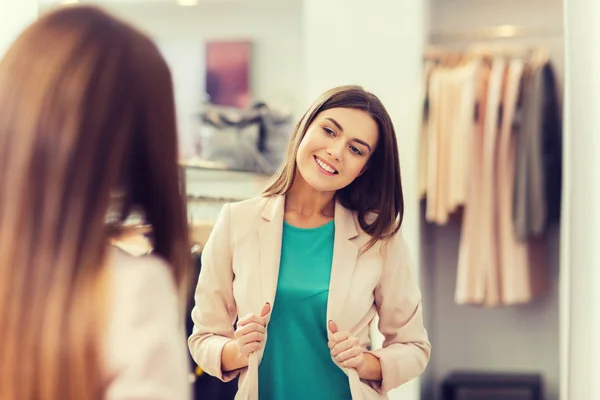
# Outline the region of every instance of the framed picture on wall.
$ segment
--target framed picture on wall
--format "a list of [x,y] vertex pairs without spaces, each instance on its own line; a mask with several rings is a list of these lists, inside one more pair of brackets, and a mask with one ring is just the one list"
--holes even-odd
[[228,106],[239,108],[246,108],[249,104],[252,98],[251,93],[251,83],[252,43],[249,41],[208,41],[206,45],[206,89],[210,102],[215,105]]

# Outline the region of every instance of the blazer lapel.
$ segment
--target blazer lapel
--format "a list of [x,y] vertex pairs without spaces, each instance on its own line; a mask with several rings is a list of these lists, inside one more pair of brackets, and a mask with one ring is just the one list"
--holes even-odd
[[285,196],[275,196],[267,199],[262,215],[265,223],[259,227],[260,264],[260,268],[262,291],[262,302],[269,302],[273,307],[277,286],[280,260],[283,225]]
[[359,235],[358,234],[352,213],[336,201],[334,218],[335,224],[334,249],[330,285],[327,309],[327,319],[335,321],[338,325],[340,329],[350,329],[341,319],[344,302],[349,294],[349,291],[353,276],[359,250],[359,246],[351,240]]

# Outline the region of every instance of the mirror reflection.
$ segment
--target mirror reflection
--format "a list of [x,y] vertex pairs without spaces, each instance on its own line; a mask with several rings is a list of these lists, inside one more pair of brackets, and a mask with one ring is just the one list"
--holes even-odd
[[[114,57],[135,58],[122,48],[148,57],[137,69],[150,71],[147,79],[140,75],[126,87],[151,99],[114,89],[114,105],[147,107],[132,124],[144,118],[144,133],[129,129],[122,150],[106,151],[106,158],[127,166],[106,174],[106,187],[111,243],[127,266],[155,269],[157,281],[170,283],[162,298],[158,282],[142,300],[122,277],[109,293],[123,292],[128,304],[149,304],[156,327],[112,334],[106,351],[115,375],[114,399],[129,390],[173,391],[171,398],[222,399],[322,398],[326,399],[557,400],[564,389],[561,368],[560,286],[565,283],[559,265],[565,168],[563,124],[565,62],[562,0],[523,2],[510,1],[430,0],[429,4],[338,2],[331,0],[141,0],[67,1],[39,0],[39,20],[90,5],[107,12],[100,17],[72,13],[74,19],[115,18],[135,28],[127,45],[113,48]],[[157,317],[177,314],[177,294],[184,294],[185,334]],[[0,85],[27,73],[8,68],[8,55],[0,67]],[[56,20],[56,28],[83,35],[84,28]],[[115,348],[125,355],[133,336],[140,353],[118,358]],[[48,106],[52,113],[61,113],[60,99]],[[98,110],[101,129],[113,129]],[[117,36],[124,33],[112,25],[103,32]],[[10,91],[3,92],[0,104],[11,104]],[[121,372],[128,368],[139,373],[138,381]],[[111,309],[107,318],[131,318]],[[150,370],[159,354],[164,367]],[[41,62],[54,58],[38,49]],[[146,36],[156,47],[140,46]],[[22,42],[23,54],[36,46]],[[37,123],[48,122],[40,111]],[[0,133],[14,126],[0,124]]]

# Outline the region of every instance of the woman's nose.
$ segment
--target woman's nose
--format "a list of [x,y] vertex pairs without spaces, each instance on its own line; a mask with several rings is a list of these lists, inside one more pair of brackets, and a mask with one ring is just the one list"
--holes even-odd
[[339,161],[340,160],[343,153],[344,144],[340,142],[330,146],[327,150],[327,153],[333,158]]

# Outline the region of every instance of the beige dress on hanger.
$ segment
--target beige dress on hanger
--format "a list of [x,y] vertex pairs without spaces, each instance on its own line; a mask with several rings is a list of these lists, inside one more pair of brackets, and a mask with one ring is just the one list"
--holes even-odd
[[479,66],[479,61],[475,60],[455,69],[452,79],[454,94],[453,102],[456,108],[453,113],[454,117],[452,122],[451,143],[451,161],[449,171],[450,189],[448,202],[449,212],[455,212],[459,207],[464,205],[466,200],[471,167],[469,153],[472,143],[475,127],[473,123],[475,119],[476,91],[476,76]]
[[480,199],[481,203],[479,229],[481,247],[480,264],[479,268],[483,268],[486,290],[484,304],[488,306],[498,306],[501,300],[500,286],[499,251],[497,244],[496,213],[498,209],[497,198],[496,163],[498,152],[498,142],[500,109],[506,68],[506,59],[497,56],[492,62],[489,84],[487,108],[484,129],[481,185],[482,189]]
[[471,143],[467,155],[470,160],[469,182],[463,215],[461,235],[459,249],[455,301],[459,304],[481,304],[485,296],[485,278],[481,264],[481,243],[480,239],[481,235],[479,223],[481,211],[480,210],[481,204],[480,200],[482,188],[481,183],[482,178],[483,148],[483,139],[490,70],[490,65],[483,61],[476,76],[476,96],[477,100],[475,121],[471,121],[475,126]]
[[438,143],[437,150],[438,163],[437,178],[437,190],[436,217],[434,221],[439,225],[443,225],[448,222],[450,211],[450,201],[449,196],[452,178],[450,174],[450,168],[452,160],[452,133],[453,123],[456,113],[456,88],[453,81],[453,69],[447,68],[442,71],[441,75],[440,110],[439,115],[440,119],[437,132],[437,139]]
[[437,69],[432,77],[431,84],[432,96],[431,117],[428,134],[428,160],[427,173],[428,177],[427,194],[427,210],[426,215],[427,221],[441,225],[448,223],[450,215],[456,208],[454,197],[455,174],[461,165],[461,154],[456,152],[457,145],[462,143],[456,141],[458,127],[456,121],[460,116],[461,98],[463,89],[456,78],[457,70],[453,68],[446,67]]
[[423,83],[423,103],[424,101],[423,108],[422,124],[419,145],[419,157],[418,180],[419,199],[424,199],[427,193],[428,155],[428,140],[430,115],[429,108],[430,110],[431,100],[429,90],[431,73],[435,67],[434,62],[429,61],[424,64]]
[[426,219],[429,223],[438,221],[437,214],[438,193],[437,189],[438,171],[438,164],[439,160],[438,155],[439,142],[438,133],[441,128],[440,115],[442,78],[442,67],[435,67],[431,73],[429,85],[429,117],[427,129],[427,180]]

